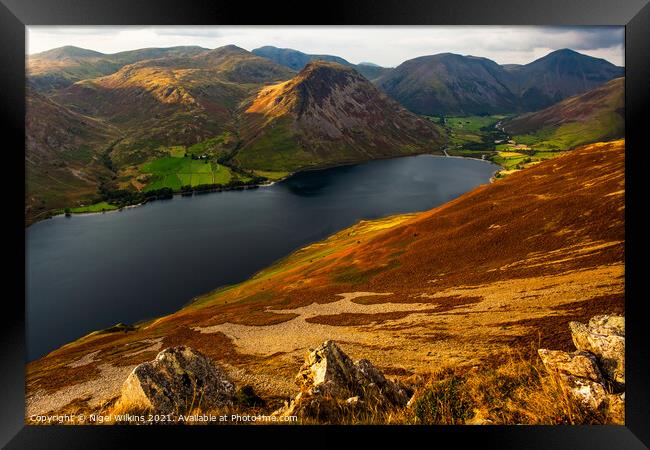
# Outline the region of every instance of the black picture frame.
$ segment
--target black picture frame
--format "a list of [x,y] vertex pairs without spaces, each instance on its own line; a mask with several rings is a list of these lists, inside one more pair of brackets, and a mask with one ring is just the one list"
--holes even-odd
[[[473,0],[437,1],[415,0],[331,0],[321,3],[290,0],[266,5],[243,2],[142,0],[0,0],[1,63],[0,68],[0,122],[3,132],[4,154],[15,176],[4,202],[6,230],[4,234],[6,273],[9,283],[2,292],[2,305],[0,393],[0,444],[9,448],[129,448],[135,446],[135,439],[178,441],[190,446],[198,439],[206,438],[215,445],[225,445],[224,436],[235,439],[233,445],[250,447],[253,440],[262,439],[261,446],[278,442],[283,445],[331,446],[363,433],[365,439],[383,441],[389,436],[409,445],[455,445],[479,445],[483,448],[624,449],[648,448],[650,444],[650,398],[649,394],[650,368],[649,333],[644,325],[641,264],[645,241],[642,217],[642,169],[649,167],[644,129],[650,98],[650,0],[548,0],[523,3],[519,0]],[[61,426],[37,427],[24,425],[25,314],[24,251],[25,228],[23,199],[16,192],[24,183],[19,167],[24,167],[24,150],[25,84],[25,27],[31,25],[150,25],[248,24],[363,25],[625,25],[626,107],[626,299],[627,334],[626,393],[626,426],[499,426],[413,427],[393,426],[333,427],[290,426],[226,427],[143,427]]]

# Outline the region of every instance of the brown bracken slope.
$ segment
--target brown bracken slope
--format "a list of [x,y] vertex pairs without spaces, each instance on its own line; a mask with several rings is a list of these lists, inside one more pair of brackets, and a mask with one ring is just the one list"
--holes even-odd
[[589,145],[474,190],[431,211],[365,221],[300,250],[243,283],[207,294],[177,313],[140,325],[136,330],[95,333],[59,349],[27,366],[28,413],[52,411],[83,398],[91,406],[118,394],[121,382],[135,364],[151,359],[163,347],[186,343],[219,361],[238,383],[250,383],[265,396],[289,395],[296,389],[290,381],[301,363],[304,351],[328,338],[344,343],[352,357],[367,357],[388,373],[399,376],[430,372],[444,365],[474,365],[489,361],[506,350],[537,345],[553,348],[571,349],[567,321],[585,319],[597,313],[624,313],[624,144],[623,140]]

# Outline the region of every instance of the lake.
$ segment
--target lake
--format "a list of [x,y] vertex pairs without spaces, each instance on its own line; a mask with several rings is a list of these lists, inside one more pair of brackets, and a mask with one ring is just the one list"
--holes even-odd
[[487,182],[498,167],[485,161],[420,155],[300,173],[274,185],[253,190],[229,191],[152,202],[143,206],[104,214],[60,216],[34,224],[26,230],[26,323],[28,360],[33,360],[92,331],[105,328],[120,322],[133,323],[175,311],[197,296],[224,285],[238,283],[305,244],[322,239],[361,220],[430,209]]

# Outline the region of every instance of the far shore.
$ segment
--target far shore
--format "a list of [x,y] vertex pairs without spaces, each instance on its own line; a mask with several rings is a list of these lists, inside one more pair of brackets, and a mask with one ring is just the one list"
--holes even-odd
[[[173,197],[182,196],[188,196],[200,195],[210,193],[217,193],[230,191],[256,189],[262,187],[269,187],[275,184],[283,181],[299,173],[315,171],[366,163],[374,161],[426,155],[427,156],[443,158],[452,158],[467,159],[484,162],[496,165],[500,168],[495,170],[489,180],[489,183],[496,181],[495,175],[504,168],[495,162],[485,159],[463,156],[448,155],[444,148],[441,153],[421,153],[392,157],[378,158],[367,161],[363,161],[349,162],[332,165],[301,169],[295,172],[291,172],[287,175],[279,179],[263,183],[233,187],[215,188],[214,190],[198,191],[192,191],[190,195],[188,193],[178,192],[172,193]],[[71,212],[69,216],[89,216],[120,212],[123,210],[135,208],[146,205],[149,202],[143,202],[137,204],[129,205],[119,208],[102,211],[84,212]],[[57,217],[66,216],[66,213],[59,213],[48,217],[49,219]],[[39,219],[30,224],[28,227],[46,219]]]

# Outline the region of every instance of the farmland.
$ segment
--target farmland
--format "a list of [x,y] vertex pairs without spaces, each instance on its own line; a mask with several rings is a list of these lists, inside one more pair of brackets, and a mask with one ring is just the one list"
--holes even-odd
[[70,213],[90,213],[101,212],[118,209],[118,207],[109,203],[105,201],[85,206],[82,206],[74,208],[70,208]]
[[154,160],[141,166],[141,172],[149,175],[150,177],[144,189],[145,192],[167,187],[175,191],[180,190],[182,186],[196,186],[210,184],[217,184],[224,185],[230,182],[234,175],[230,168],[222,164],[206,160],[197,160],[186,157],[169,156]]
[[492,115],[488,116],[449,117],[444,119],[444,124],[450,135],[450,142],[457,148],[468,148],[469,143],[469,149],[475,149],[476,145],[471,144],[478,144],[485,147],[485,149],[490,149],[494,147],[493,132],[500,132],[493,126],[498,122],[507,116],[502,115]]
[[444,124],[449,134],[452,145],[447,152],[450,156],[472,157],[487,159],[501,166],[503,170],[496,174],[495,178],[502,178],[506,175],[562,154],[562,151],[553,151],[544,146],[530,146],[534,142],[526,140],[519,142],[519,136],[512,137],[497,127],[498,123],[508,117],[503,115],[486,116],[450,117],[444,119]]

